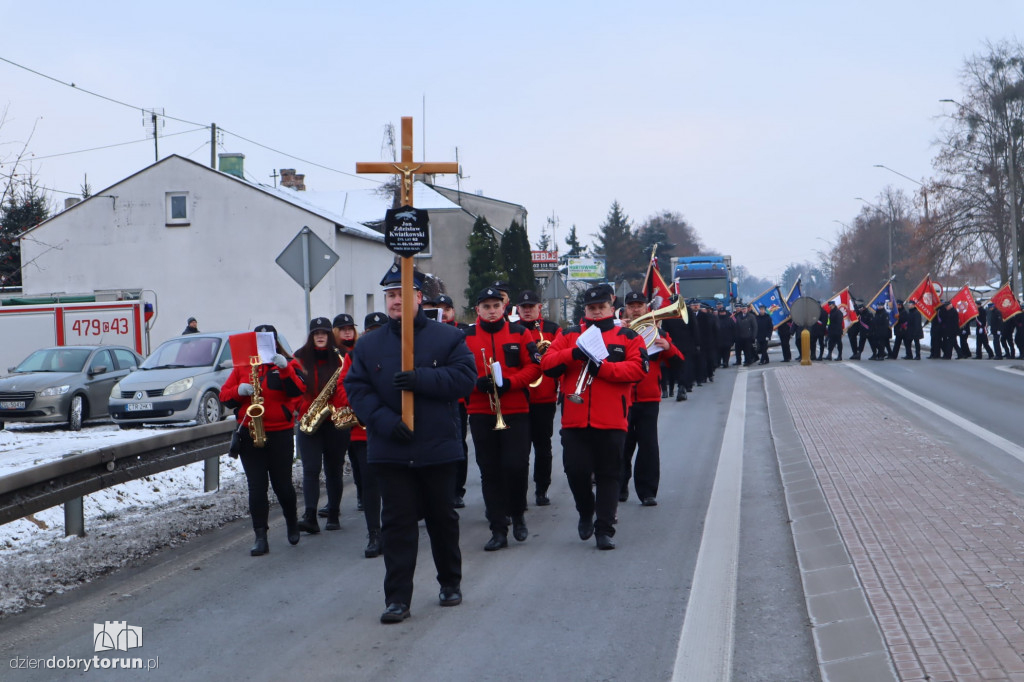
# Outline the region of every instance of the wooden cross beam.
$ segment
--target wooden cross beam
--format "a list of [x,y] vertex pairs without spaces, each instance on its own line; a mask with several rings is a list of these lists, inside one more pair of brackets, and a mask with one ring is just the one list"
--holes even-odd
[[[400,205],[405,206],[413,206],[413,186],[415,174],[429,174],[458,173],[458,164],[454,162],[413,162],[413,117],[401,117],[401,159],[397,162],[356,162],[356,173],[367,174],[375,173],[396,174],[401,175],[401,190]],[[413,335],[413,318],[418,310],[414,301],[413,278],[413,256],[401,256],[402,308],[401,337],[402,341],[402,371],[414,370]],[[413,392],[402,391],[402,420],[410,429],[414,429],[413,408]]]

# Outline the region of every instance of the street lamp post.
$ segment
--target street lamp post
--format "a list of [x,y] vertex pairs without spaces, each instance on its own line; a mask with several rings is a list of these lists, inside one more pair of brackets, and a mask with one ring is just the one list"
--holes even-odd
[[[1010,285],[1015,294],[1020,295],[1024,286],[1019,260],[1018,241],[1018,226],[1014,150],[1012,134],[1012,127],[1007,118],[1006,145],[1006,160],[1009,188],[1010,215],[1011,227],[1011,242],[1012,258],[1010,274]],[[952,99],[939,99],[939,101],[945,103],[952,103],[976,116],[980,119],[985,120],[985,118],[969,107]]]
[[889,225],[888,236],[888,261],[889,279],[890,281],[894,278],[892,259],[893,227],[893,221],[892,217],[876,205],[861,197],[855,197],[855,199],[861,201],[875,209],[880,213],[887,216]]
[[924,210],[925,224],[929,223],[929,213],[927,187],[925,184],[917,180],[895,170],[883,164],[874,164],[874,167],[881,168],[889,171],[913,182],[920,186],[924,204]]

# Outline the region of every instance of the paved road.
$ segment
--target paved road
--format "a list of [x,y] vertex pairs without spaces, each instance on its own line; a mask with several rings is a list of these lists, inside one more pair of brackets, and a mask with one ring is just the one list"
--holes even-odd
[[[411,619],[397,626],[381,626],[383,562],[363,559],[364,531],[349,488],[343,506],[343,531],[304,538],[296,548],[286,545],[280,520],[271,528],[271,554],[261,558],[248,557],[251,531],[242,521],[65,595],[48,600],[46,607],[0,622],[0,660],[93,657],[93,624],[121,620],[144,629],[144,647],[122,654],[160,660],[147,679],[163,679],[626,680],[694,679],[680,658],[694,640],[680,642],[699,555],[729,559],[729,542],[735,545],[735,607],[725,617],[731,637],[729,666],[736,680],[816,680],[818,671],[768,417],[763,371],[745,371],[738,398],[745,407],[745,418],[729,416],[737,370],[730,368],[683,403],[664,402],[661,416],[662,482],[657,508],[639,507],[634,496],[620,507],[616,552],[601,552],[576,538],[576,516],[564,478],[558,475],[551,490],[552,506],[529,510],[530,539],[494,554],[481,551],[488,534],[477,481],[472,481],[462,524],[465,602],[457,608],[440,609],[425,533],[421,533],[421,553]],[[742,502],[736,537],[703,534],[713,488],[721,457],[739,463]],[[4,669],[2,679],[27,680],[88,677],[96,674]],[[739,434],[740,449],[722,443],[728,429]],[[708,637],[701,622],[690,622],[690,637]],[[721,645],[712,633],[708,646]]]

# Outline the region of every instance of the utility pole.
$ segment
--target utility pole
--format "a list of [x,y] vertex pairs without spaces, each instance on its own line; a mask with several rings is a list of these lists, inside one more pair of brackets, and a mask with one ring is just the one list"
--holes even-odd
[[216,147],[217,127],[216,123],[211,123],[211,136],[210,167],[216,170]]
[[159,161],[158,144],[157,114],[154,111],[151,116],[153,128],[154,143],[155,161]]

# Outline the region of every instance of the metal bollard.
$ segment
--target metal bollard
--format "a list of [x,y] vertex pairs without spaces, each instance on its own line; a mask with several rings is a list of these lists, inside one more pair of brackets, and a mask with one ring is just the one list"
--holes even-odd
[[76,535],[80,537],[85,537],[83,502],[83,497],[79,497],[64,503],[64,515],[65,537]]
[[812,364],[811,357],[811,334],[809,330],[803,329],[800,334],[801,354],[801,366],[808,366]]
[[219,490],[219,456],[204,459],[204,488],[205,492],[211,492]]

